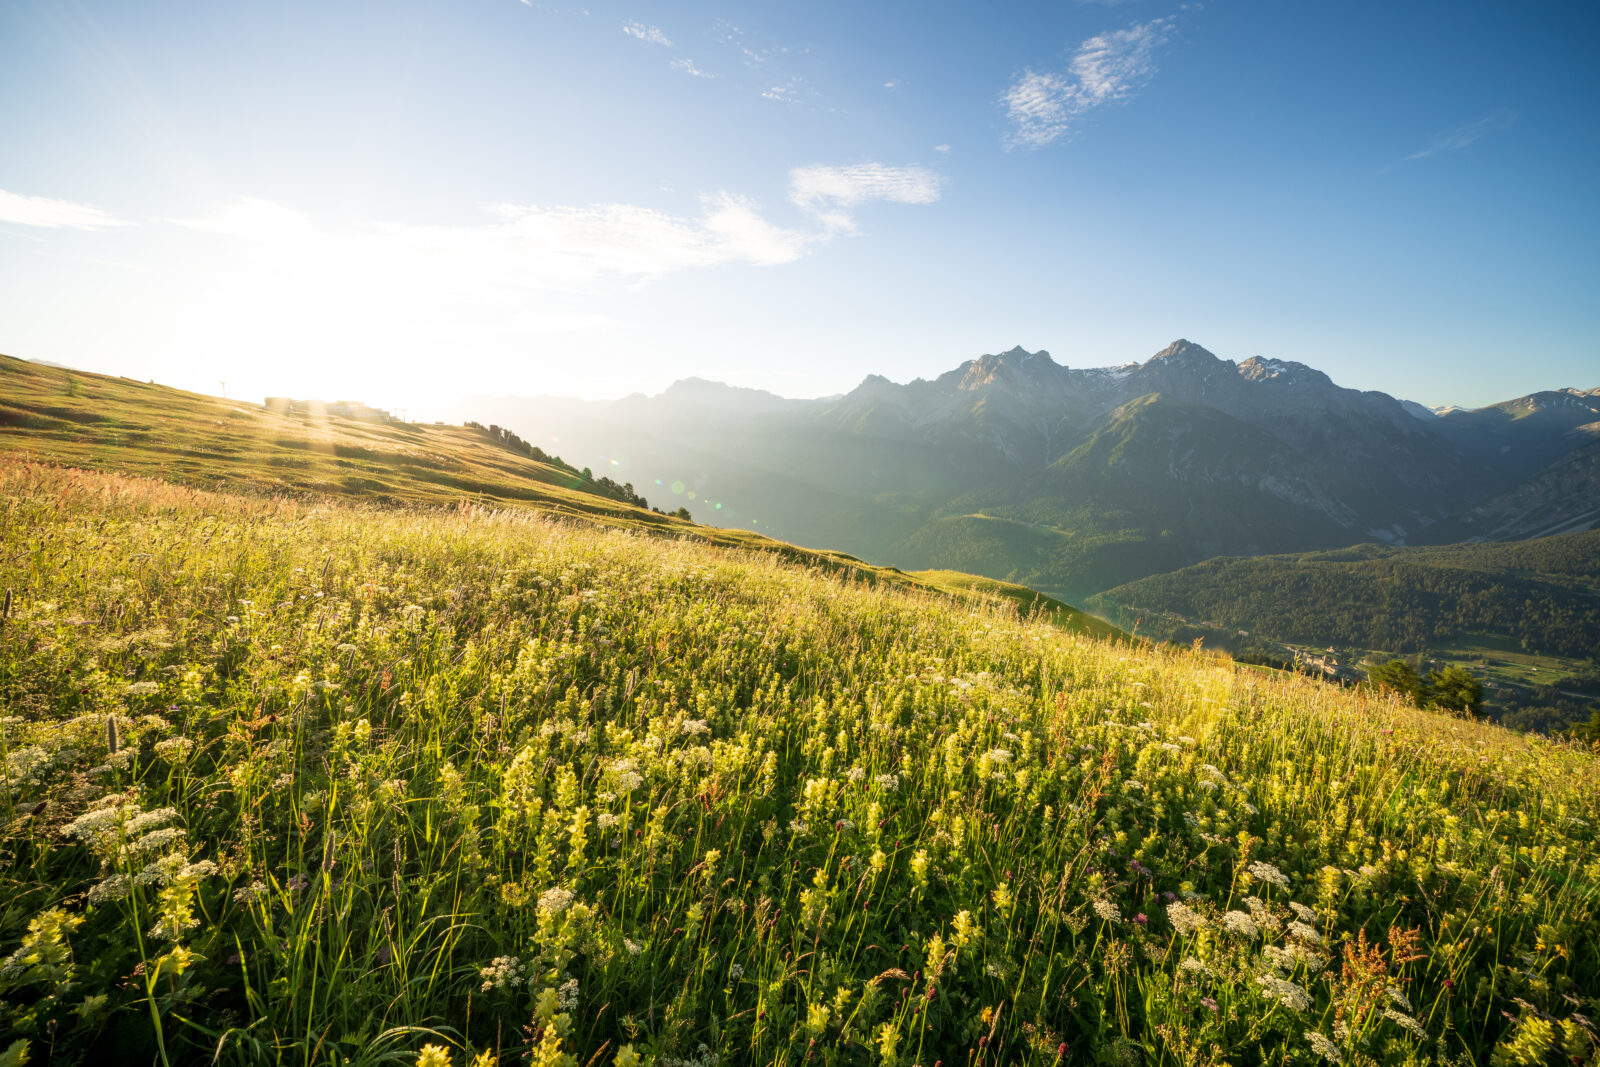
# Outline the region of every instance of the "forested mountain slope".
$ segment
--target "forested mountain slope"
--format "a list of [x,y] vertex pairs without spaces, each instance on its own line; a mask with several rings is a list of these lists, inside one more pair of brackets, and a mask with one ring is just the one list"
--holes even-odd
[[1119,586],[1091,599],[1096,609],[1118,620],[1164,613],[1289,641],[1411,652],[1472,636],[1501,638],[1530,651],[1581,659],[1600,658],[1600,530],[1518,542],[1425,547],[1356,546],[1335,551],[1219,559]]

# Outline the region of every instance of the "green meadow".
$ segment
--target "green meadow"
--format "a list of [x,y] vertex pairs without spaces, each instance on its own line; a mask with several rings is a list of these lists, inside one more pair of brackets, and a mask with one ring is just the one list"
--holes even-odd
[[1594,1064],[1600,1003],[1600,765],[1589,751],[1281,674],[1244,671],[1213,655],[1073,632],[998,595],[962,600],[802,558],[497,506],[386,510],[331,500],[225,493],[9,459],[0,464],[0,753],[0,1063],[635,1064]]

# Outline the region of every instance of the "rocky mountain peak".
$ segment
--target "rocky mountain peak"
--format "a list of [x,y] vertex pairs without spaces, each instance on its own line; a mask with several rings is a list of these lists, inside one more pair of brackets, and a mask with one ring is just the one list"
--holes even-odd
[[1222,362],[1219,358],[1203,347],[1187,340],[1180,338],[1154,355],[1149,362],[1161,361],[1174,364],[1208,365]]
[[1238,364],[1240,376],[1247,380],[1258,382],[1274,381],[1284,384],[1307,385],[1305,384],[1332,386],[1332,382],[1326,374],[1299,362],[1254,356]]
[[1002,353],[984,355],[964,363],[955,372],[957,389],[972,390],[998,385],[1005,385],[1017,388],[1027,388],[1057,377],[1064,369],[1054,362],[1046,350],[1031,352],[1019,345]]

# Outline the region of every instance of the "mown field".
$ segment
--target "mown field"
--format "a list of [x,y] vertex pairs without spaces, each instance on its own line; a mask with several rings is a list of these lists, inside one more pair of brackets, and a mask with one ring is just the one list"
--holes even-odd
[[1285,676],[1244,672],[1194,651],[1129,647],[1024,619],[1007,603],[963,602],[759,553],[484,507],[411,513],[202,491],[139,478],[0,461],[0,754],[0,1063],[641,1064],[1594,1064],[1600,1008],[1600,768],[1591,753]]

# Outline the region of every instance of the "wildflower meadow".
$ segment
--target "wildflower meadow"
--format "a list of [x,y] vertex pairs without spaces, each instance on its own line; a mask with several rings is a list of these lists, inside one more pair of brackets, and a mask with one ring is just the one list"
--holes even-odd
[[1600,765],[1588,751],[1181,649],[1075,635],[1004,608],[848,578],[765,553],[470,507],[404,511],[224,495],[7,459],[0,464],[0,1065],[135,1063],[561,1065],[919,1064],[1600,1064]]

